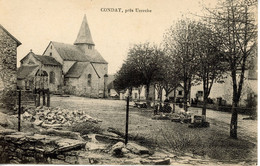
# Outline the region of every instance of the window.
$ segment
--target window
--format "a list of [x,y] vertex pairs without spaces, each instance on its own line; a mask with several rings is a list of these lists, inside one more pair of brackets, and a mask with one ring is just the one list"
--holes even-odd
[[50,56],[52,56],[52,52],[50,52]]
[[52,45],[51,44],[50,49],[52,49]]
[[184,91],[178,91],[178,95],[182,95],[182,92]]
[[52,70],[50,73],[50,80],[49,78],[50,82],[50,83],[54,84],[55,82],[55,74]]
[[88,74],[88,86],[91,86],[91,76],[92,78],[91,74]]

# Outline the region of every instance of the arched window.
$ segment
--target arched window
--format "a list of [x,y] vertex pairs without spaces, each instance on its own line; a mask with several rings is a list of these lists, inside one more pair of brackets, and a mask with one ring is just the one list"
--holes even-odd
[[91,76],[92,78],[91,74],[88,74],[88,86],[91,86]]
[[55,74],[52,70],[50,73],[50,83],[54,84],[55,82]]

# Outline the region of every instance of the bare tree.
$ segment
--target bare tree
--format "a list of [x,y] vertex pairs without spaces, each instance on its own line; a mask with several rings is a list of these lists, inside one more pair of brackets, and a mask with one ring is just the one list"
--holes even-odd
[[188,110],[187,103],[190,97],[190,91],[192,83],[193,78],[194,79],[197,69],[198,71],[198,66],[196,60],[196,44],[197,32],[198,30],[195,21],[187,19],[182,19],[177,22],[166,31],[164,38],[164,44],[168,55],[171,56],[174,62],[174,67],[179,69],[180,73],[180,79],[183,83],[184,87],[184,98],[183,100],[184,108],[186,111]]
[[247,68],[248,60],[257,44],[256,45],[257,30],[256,21],[254,17],[256,13],[257,3],[256,1],[226,0],[215,9],[208,10],[210,14],[209,19],[211,19],[212,24],[216,26],[217,31],[222,37],[224,42],[222,50],[225,52],[227,62],[229,63],[229,70],[231,74],[233,87],[232,104],[232,114],[230,126],[230,136],[233,138],[237,138],[237,124],[238,114],[237,107],[238,107],[242,91],[245,75],[245,71]]
[[223,78],[225,78],[225,72],[227,68],[227,64],[224,60],[224,56],[222,52],[221,51],[221,46],[223,42],[221,37],[216,32],[213,27],[209,25],[204,23],[198,22],[197,26],[198,26],[199,31],[196,45],[197,49],[196,48],[197,54],[197,61],[199,68],[197,71],[198,81],[202,81],[203,89],[203,102],[202,115],[206,115],[206,110],[208,98],[210,94],[211,89],[215,81],[216,82],[221,83],[223,82]]

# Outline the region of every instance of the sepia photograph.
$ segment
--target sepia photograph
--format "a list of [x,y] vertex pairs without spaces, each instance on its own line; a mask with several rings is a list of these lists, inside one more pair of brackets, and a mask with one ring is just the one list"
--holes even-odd
[[111,165],[258,165],[258,68],[258,0],[102,0],[0,0],[0,164]]

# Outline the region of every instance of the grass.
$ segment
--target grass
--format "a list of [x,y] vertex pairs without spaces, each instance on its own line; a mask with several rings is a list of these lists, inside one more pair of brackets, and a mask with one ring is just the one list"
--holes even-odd
[[[188,124],[183,124],[172,122],[165,120],[152,120],[151,117],[153,113],[151,110],[143,109],[131,108],[129,115],[129,135],[131,136],[131,140],[137,141],[141,144],[151,149],[161,148],[178,154],[191,153],[214,159],[221,161],[249,161],[256,162],[257,158],[257,151],[256,144],[250,142],[250,140],[246,140],[242,138],[235,140],[229,138],[228,125],[217,121],[217,125],[213,124],[213,122],[209,128],[188,128]],[[81,109],[91,116],[103,120],[100,127],[105,130],[109,127],[112,127],[124,133],[125,131],[125,102],[119,101],[100,100],[71,97],[70,99],[57,99],[58,102],[53,102],[57,106],[65,108],[74,108]]]

